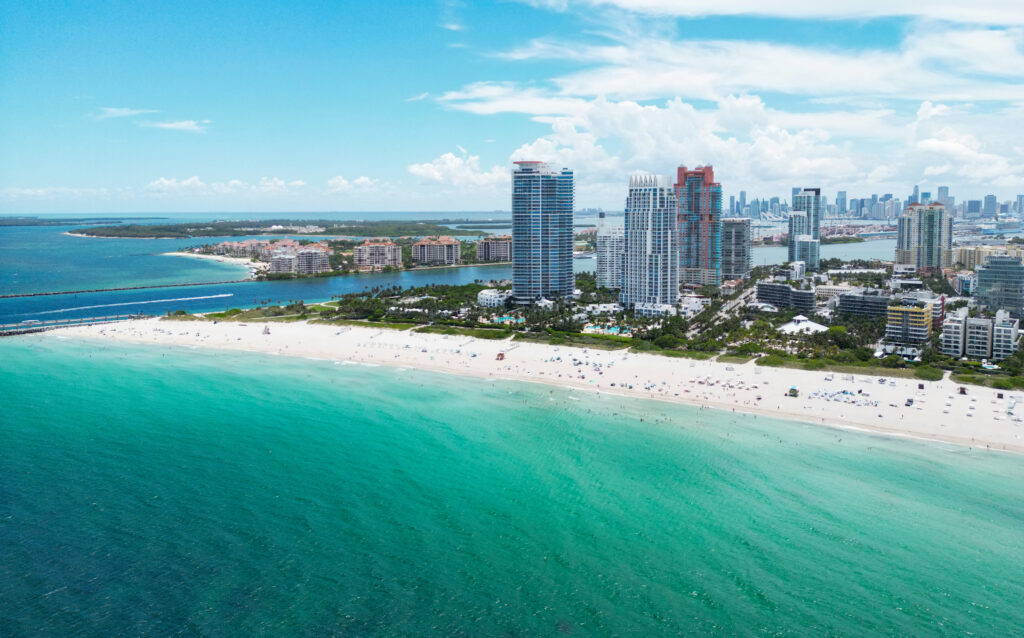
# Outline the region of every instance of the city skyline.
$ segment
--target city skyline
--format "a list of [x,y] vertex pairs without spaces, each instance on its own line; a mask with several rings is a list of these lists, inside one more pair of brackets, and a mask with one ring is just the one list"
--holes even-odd
[[181,4],[153,7],[130,3],[36,7],[8,5],[3,10],[0,103],[5,143],[0,151],[0,213],[224,211],[460,211],[505,209],[512,160],[535,159],[575,168],[578,206],[618,210],[623,180],[684,157],[715,166],[729,196],[741,190],[786,196],[794,184],[813,184],[828,193],[891,193],[902,198],[915,183],[949,187],[959,200],[1015,200],[1024,183],[1024,132],[1012,124],[1024,116],[1024,21],[1018,8],[996,0],[976,3],[967,10],[957,3],[842,4],[798,10],[739,1],[686,3],[526,2],[474,6],[457,3],[289,7]]

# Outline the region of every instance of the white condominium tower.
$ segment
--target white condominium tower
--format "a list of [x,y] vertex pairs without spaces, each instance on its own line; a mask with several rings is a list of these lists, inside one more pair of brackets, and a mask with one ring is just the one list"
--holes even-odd
[[661,304],[676,305],[679,294],[680,244],[675,191],[669,180],[660,176],[635,176],[630,178],[628,195],[625,206],[625,254],[623,262],[623,282],[619,300],[627,307],[634,307],[638,304]]
[[543,299],[552,300],[572,297],[574,290],[573,253],[574,178],[572,170],[565,168],[557,169],[537,161],[517,161],[512,172],[512,225],[513,294],[516,304],[531,304]]
[[608,226],[605,221],[605,213],[601,211],[596,238],[597,266],[596,277],[597,286],[610,289],[620,289],[622,285],[622,266],[625,241],[623,226]]

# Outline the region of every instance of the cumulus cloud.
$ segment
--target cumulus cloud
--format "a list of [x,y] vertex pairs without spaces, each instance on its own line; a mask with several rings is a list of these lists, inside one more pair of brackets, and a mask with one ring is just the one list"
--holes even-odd
[[163,196],[177,194],[205,195],[246,194],[252,195],[267,194],[283,194],[292,193],[306,186],[306,182],[302,180],[294,180],[288,181],[275,177],[261,177],[259,181],[253,184],[239,179],[234,179],[223,181],[205,182],[195,175],[184,179],[160,177],[148,183],[144,190],[154,195]]
[[359,191],[366,191],[374,189],[380,184],[379,180],[365,176],[361,176],[351,180],[347,179],[339,175],[328,180],[327,184],[329,192],[336,192],[347,193]]
[[481,169],[479,156],[464,154],[460,156],[448,152],[428,162],[409,165],[407,171],[425,182],[473,188],[491,188],[505,185],[510,181],[509,170],[500,166],[494,166],[488,170]]

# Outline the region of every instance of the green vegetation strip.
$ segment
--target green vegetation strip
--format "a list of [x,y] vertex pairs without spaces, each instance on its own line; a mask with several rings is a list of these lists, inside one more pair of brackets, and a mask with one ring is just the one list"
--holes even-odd
[[513,334],[510,330],[487,328],[475,328],[458,326],[440,325],[431,325],[418,328],[413,332],[449,335],[458,335],[476,338],[496,340],[505,339],[509,338]]

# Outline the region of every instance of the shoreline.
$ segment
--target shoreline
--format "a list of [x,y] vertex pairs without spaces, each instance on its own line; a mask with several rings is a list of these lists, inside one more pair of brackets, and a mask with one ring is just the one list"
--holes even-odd
[[[105,325],[69,327],[42,333],[42,338],[55,336],[163,346],[219,349],[409,368],[488,379],[499,379],[543,383],[573,390],[676,403],[701,408],[788,420],[818,426],[898,438],[910,438],[965,447],[1024,454],[1024,426],[1006,415],[1011,399],[1024,393],[1004,392],[1001,400],[992,388],[970,387],[967,395],[960,395],[953,381],[926,382],[914,379],[893,379],[879,385],[874,377],[843,375],[826,372],[764,368],[751,361],[743,364],[668,358],[622,350],[610,351],[505,340],[486,340],[457,335],[443,335],[358,326],[275,322],[176,322],[153,318]],[[798,398],[786,396],[791,385],[799,388]],[[904,405],[907,398],[915,400],[912,408]]]
[[256,278],[256,274],[265,271],[269,268],[269,264],[265,262],[254,262],[250,259],[208,254],[187,252],[183,251],[173,251],[171,252],[161,253],[161,256],[186,257],[193,258],[236,266],[246,267],[248,274],[248,279],[253,280]]

